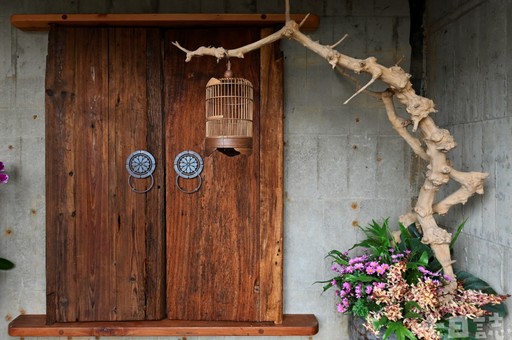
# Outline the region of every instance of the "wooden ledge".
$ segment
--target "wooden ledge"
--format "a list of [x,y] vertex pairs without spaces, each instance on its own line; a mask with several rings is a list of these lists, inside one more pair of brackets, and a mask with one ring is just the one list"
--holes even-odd
[[[11,24],[17,28],[26,31],[45,31],[49,30],[51,24],[74,26],[119,26],[142,27],[179,27],[202,26],[238,26],[242,25],[265,26],[271,26],[285,23],[285,18],[284,14],[15,14],[11,16]],[[318,28],[320,19],[317,15],[309,15],[302,27],[303,30],[308,31],[314,30]],[[291,18],[299,23],[307,16],[304,14],[290,14]]]
[[11,322],[8,329],[9,335],[19,337],[36,336],[40,337],[49,336],[66,336],[70,337],[77,336],[284,336],[312,336],[318,332],[318,322],[315,316],[311,314],[284,314],[283,323],[278,325],[271,322],[244,322],[222,321],[179,321],[175,320],[145,321],[94,322],[57,323],[52,325],[46,325],[46,315],[21,315]]

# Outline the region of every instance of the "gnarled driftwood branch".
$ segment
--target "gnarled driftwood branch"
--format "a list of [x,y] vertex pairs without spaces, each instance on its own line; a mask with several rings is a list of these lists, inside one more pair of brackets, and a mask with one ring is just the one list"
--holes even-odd
[[[393,127],[421,159],[428,162],[425,181],[420,190],[417,202],[413,210],[400,217],[400,221],[406,225],[416,221],[423,230],[423,242],[430,245],[447,275],[454,277],[449,246],[452,236],[437,224],[433,214],[446,214],[453,205],[464,203],[476,193],[483,194],[483,182],[489,174],[477,172],[461,172],[452,168],[445,154],[457,145],[450,132],[437,126],[429,114],[436,111],[432,100],[416,94],[409,79],[410,75],[398,66],[386,67],[378,63],[375,57],[359,59],[348,56],[334,49],[344,38],[332,45],[323,45],[311,39],[300,31],[300,25],[289,18],[289,1],[286,0],[286,22],[280,30],[260,40],[239,48],[227,50],[221,47],[200,47],[193,51],[184,48],[177,42],[172,43],[186,53],[186,61],[190,61],[192,57],[212,56],[218,59],[235,57],[242,58],[247,53],[284,38],[292,39],[322,57],[334,68],[350,70],[357,74],[364,72],[371,75],[371,80],[365,85],[359,88],[345,103],[361,93],[368,92],[368,87],[378,79],[388,85],[388,90],[381,93],[370,92],[371,95],[379,97],[383,102],[389,119]],[[439,202],[435,204],[435,198],[441,187],[452,178],[461,184],[461,188]],[[406,120],[397,116],[394,107],[393,96],[404,106],[411,119]],[[419,130],[422,141],[406,130],[411,124],[413,133]],[[455,280],[446,289],[456,289]]]

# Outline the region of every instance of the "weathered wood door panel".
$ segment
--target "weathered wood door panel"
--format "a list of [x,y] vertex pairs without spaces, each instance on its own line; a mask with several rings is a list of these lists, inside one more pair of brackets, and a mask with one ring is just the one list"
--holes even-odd
[[[222,77],[226,61],[218,63],[210,58],[197,58],[185,64],[183,53],[170,44],[177,39],[185,46],[210,45],[236,47],[261,38],[257,28],[221,29],[65,28],[54,27],[50,32],[46,87],[47,254],[47,308],[48,322],[115,320],[151,320],[165,317],[186,320],[240,320],[281,322],[282,318],[282,247],[283,139],[282,122],[283,108],[282,59],[276,45],[270,45],[231,62],[235,74],[250,80],[255,88],[255,127],[252,154],[229,157],[218,152],[204,158],[205,114],[205,86],[210,77]],[[155,185],[147,194],[136,194],[129,189],[125,161],[130,152],[147,149],[156,158]],[[177,189],[173,160],[183,150],[194,150],[204,156],[203,184],[195,194],[185,194]],[[197,179],[179,181],[185,189],[192,189],[198,184]],[[145,188],[150,180],[136,180],[138,189]]]
[[[204,159],[203,182],[201,189],[193,194],[184,194],[176,188],[172,161],[167,163],[167,215],[168,317],[172,319],[203,320],[258,320],[259,293],[259,144],[256,138],[251,156],[239,155],[231,158],[217,151]],[[168,155],[172,158],[185,150],[192,150],[204,154],[205,122],[205,85],[211,77],[221,78],[226,68],[225,60],[218,63],[213,58],[197,58],[185,64],[183,53],[170,44],[178,39],[185,46],[197,46],[212,44],[216,46],[235,47],[259,39],[259,29],[232,30],[227,29],[205,30],[188,30],[168,30],[165,40],[165,67],[164,110],[166,114],[166,142]],[[260,60],[258,51],[246,55],[244,59],[231,61],[235,76],[241,76],[252,82],[254,88],[259,89]],[[191,188],[197,185],[197,179],[180,181]],[[254,115],[255,136],[259,135],[258,113]],[[259,96],[255,96],[255,112],[259,111]]]
[[[46,101],[47,245],[47,313],[49,322],[160,319],[164,314],[164,277],[160,274],[164,269],[164,182],[162,118],[161,109],[161,77],[160,31],[155,29],[54,28],[50,31],[46,89]],[[146,194],[137,194],[129,190],[125,162],[130,153],[145,148],[159,160],[155,173],[155,187]],[[141,180],[143,186],[148,184],[148,180]]]

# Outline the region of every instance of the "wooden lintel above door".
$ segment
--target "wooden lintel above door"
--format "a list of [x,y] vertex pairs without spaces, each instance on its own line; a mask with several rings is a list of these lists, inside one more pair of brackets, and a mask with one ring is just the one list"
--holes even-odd
[[[45,31],[49,30],[52,24],[58,25],[79,26],[119,26],[142,27],[183,27],[192,26],[196,27],[201,26],[237,26],[246,25],[263,27],[284,24],[285,20],[284,14],[204,14],[199,14],[15,14],[11,16],[11,24],[17,28],[26,31]],[[318,28],[320,20],[317,15],[309,15],[303,24],[302,29],[306,31],[311,31]],[[301,22],[306,18],[306,14],[290,14],[291,18],[297,22]]]

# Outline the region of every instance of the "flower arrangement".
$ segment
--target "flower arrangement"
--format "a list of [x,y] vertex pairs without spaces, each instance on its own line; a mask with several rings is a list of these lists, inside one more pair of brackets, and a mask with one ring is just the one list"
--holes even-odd
[[[400,339],[442,339],[447,337],[449,318],[466,318],[470,320],[496,312],[506,315],[506,306],[502,303],[509,295],[498,295],[483,281],[465,272],[458,271],[455,279],[442,274],[442,267],[436,259],[429,246],[421,243],[421,234],[414,224],[406,228],[400,224],[400,238],[396,240],[391,232],[386,218],[381,225],[374,221],[366,228],[361,228],[367,238],[350,249],[363,248],[364,252],[356,256],[350,256],[348,252],[330,251],[327,256],[333,259],[331,270],[336,274],[332,279],[325,281],[324,291],[334,287],[337,300],[337,309],[340,313],[353,315],[364,319],[366,329],[378,336],[381,329],[385,329],[384,339],[394,334]],[[453,293],[444,288],[449,283],[454,283],[458,286]],[[451,248],[462,230],[464,222],[459,227],[452,241]]]
[[[9,178],[8,174],[5,173],[5,167],[3,162],[0,162],[0,184],[5,184],[8,182]],[[10,261],[6,259],[2,258],[0,258],[0,270],[6,270],[10,269],[14,267],[14,264]]]

